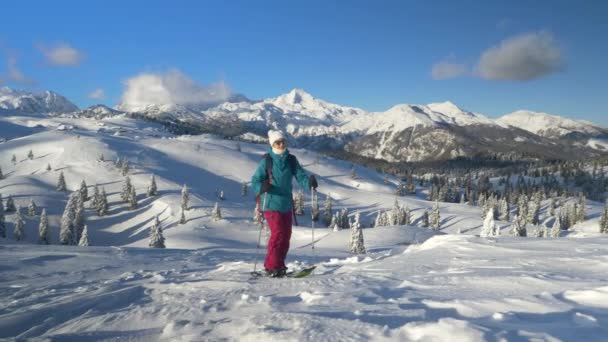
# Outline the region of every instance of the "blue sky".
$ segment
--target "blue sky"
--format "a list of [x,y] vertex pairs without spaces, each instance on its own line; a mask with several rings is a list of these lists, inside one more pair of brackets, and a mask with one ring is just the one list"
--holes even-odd
[[[3,17],[0,23],[0,82],[11,87],[29,89],[51,89],[67,97],[81,107],[96,103],[117,104],[129,88],[129,81],[143,75],[164,75],[171,70],[178,70],[182,79],[206,90],[220,80],[234,91],[253,99],[277,96],[294,88],[301,88],[324,100],[374,111],[385,110],[398,103],[425,103],[449,100],[466,109],[497,117],[521,108],[590,120],[608,127],[608,43],[608,1],[367,1],[88,1],[12,1],[3,4]],[[96,89],[98,98],[89,98]]]

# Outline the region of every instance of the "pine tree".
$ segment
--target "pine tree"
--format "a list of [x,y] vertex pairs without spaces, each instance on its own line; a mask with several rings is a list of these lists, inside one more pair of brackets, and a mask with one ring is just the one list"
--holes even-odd
[[181,208],[181,213],[179,221],[179,224],[185,224],[186,222],[185,212],[183,208]]
[[4,211],[4,206],[1,199],[1,194],[0,196],[0,238],[6,238],[6,223]]
[[332,209],[332,200],[330,194],[328,193],[324,204],[323,221],[323,222],[326,226],[330,227],[332,220],[333,216]]
[[147,197],[152,197],[157,195],[157,186],[154,175],[152,175],[150,181],[150,183],[147,189]]
[[549,216],[554,217],[555,217],[555,210],[557,206],[556,203],[556,199],[555,197],[551,197],[550,199],[549,212]]
[[189,208],[189,203],[190,195],[189,190],[186,184],[184,184],[181,191],[181,208],[187,211]]
[[480,233],[481,238],[482,237],[488,237],[493,236],[496,228],[496,225],[494,219],[494,214],[492,210],[488,210],[486,217],[484,221],[482,229]]
[[503,197],[500,201],[500,215],[499,219],[503,221],[509,221],[510,219],[510,213],[508,201],[504,198]]
[[512,223],[511,230],[511,235],[516,236],[522,237],[526,237],[527,235],[526,224],[525,220],[517,215],[515,215],[515,216]]
[[51,171],[52,169],[50,163],[47,163],[46,171]]
[[361,213],[357,212],[354,217],[354,221],[351,225],[351,235],[350,248],[350,252],[354,254],[362,254],[366,253],[364,245],[364,240],[360,222],[360,214]]
[[129,196],[129,208],[130,210],[134,210],[138,207],[138,203],[136,191],[134,186],[132,186],[131,189]]
[[60,226],[60,243],[63,245],[68,245],[73,244],[75,232],[73,223],[75,216],[75,210],[77,198],[76,193],[69,194],[70,195],[62,216]]
[[108,195],[106,194],[106,190],[107,189],[103,188],[101,189],[101,193],[99,196],[99,201],[96,207],[95,208],[97,211],[97,216],[104,216],[110,213],[110,210],[108,206]]
[[221,210],[218,202],[216,202],[213,209],[211,214],[214,221],[218,221],[222,219]]
[[390,225],[396,225],[400,224],[401,218],[400,216],[401,212],[398,200],[395,198],[394,204],[392,209],[391,212],[391,218]]
[[340,212],[336,212],[334,216],[333,215],[332,220],[329,228],[333,229],[333,231],[338,231],[341,229],[340,224]]
[[79,191],[81,198],[82,196],[82,201],[85,202],[88,200],[89,200],[88,194],[88,190],[87,185],[84,179],[81,182],[80,188]]
[[157,215],[151,228],[150,231],[149,247],[154,248],[165,248],[165,239],[163,235],[163,231],[160,223],[158,215]]
[[433,207],[432,212],[430,216],[430,225],[433,230],[440,230],[441,226],[440,217],[440,211],[438,203],[438,201],[435,201]]
[[49,224],[46,209],[43,209],[40,218],[39,228],[38,230],[39,234],[39,238],[38,243],[41,244],[46,244],[46,245],[50,244],[49,228],[48,225]]
[[5,212],[9,213],[14,212],[16,211],[16,207],[12,198],[12,194],[7,197],[5,208]]
[[530,201],[528,205],[528,213],[527,217],[526,222],[533,225],[538,225],[539,223],[539,212],[540,208],[537,205],[536,201]]
[[338,223],[341,229],[345,229],[350,228],[350,226],[348,216],[349,215],[348,210],[347,208],[343,208],[340,212],[339,219]]
[[24,239],[25,237],[25,233],[24,229],[25,223],[21,214],[20,206],[16,206],[15,216],[14,237],[16,241],[20,241]]
[[123,160],[121,166],[121,172],[123,176],[127,176],[129,173],[130,169],[129,162],[128,160]]
[[219,193],[219,199],[221,200],[225,200],[225,197],[224,192],[222,189]]
[[607,200],[605,205],[603,213],[600,220],[600,233],[603,233],[608,234],[608,200]]
[[121,198],[123,202],[128,203],[131,192],[132,184],[129,176],[126,176],[123,183],[121,194]]
[[411,211],[408,206],[403,209],[402,207],[403,212],[402,213],[403,221],[402,225],[411,225]]
[[380,227],[383,226],[382,217],[382,212],[379,210],[378,210],[376,218],[374,222],[374,228]]
[[36,215],[37,207],[33,199],[31,199],[29,204],[28,207],[28,216],[34,216]]
[[311,212],[311,220],[315,222],[319,220],[319,212],[320,212],[319,208],[318,199],[318,195],[316,191],[313,191],[312,199]]
[[30,149],[27,156],[29,158],[27,159],[33,160],[34,156],[33,151]]
[[243,197],[247,196],[248,192],[248,186],[246,182],[243,182],[241,188],[241,196]]
[[561,224],[559,219],[557,217],[554,221],[552,228],[551,227],[550,237],[560,237],[561,229]]
[[577,222],[582,222],[585,220],[586,216],[586,199],[585,197],[582,193],[579,197],[579,200],[577,206],[577,213],[576,211]]
[[11,160],[11,161],[15,166],[17,162],[16,156],[17,155],[13,154]]
[[90,244],[88,236],[88,227],[86,224],[83,229],[82,234],[78,243],[78,247],[79,246],[83,247],[90,246]]
[[65,178],[62,170],[60,173],[56,187],[56,190],[59,191],[67,191],[67,188]]
[[534,237],[541,238],[545,237],[545,229],[539,225],[537,225],[535,226]]
[[422,215],[421,219],[421,223],[422,227],[427,228],[429,227],[429,214],[427,209],[425,209]]
[[101,202],[101,195],[99,191],[99,188],[97,184],[96,183],[93,189],[93,194],[91,206],[93,208],[97,211],[98,211],[100,200]]
[[299,215],[299,216],[304,214],[304,195],[302,190],[299,190],[294,196],[294,211],[295,215]]
[[76,246],[80,238],[83,230],[85,226],[85,213],[84,202],[82,199],[80,192],[76,195],[76,205],[73,224],[73,229],[74,231],[72,244]]

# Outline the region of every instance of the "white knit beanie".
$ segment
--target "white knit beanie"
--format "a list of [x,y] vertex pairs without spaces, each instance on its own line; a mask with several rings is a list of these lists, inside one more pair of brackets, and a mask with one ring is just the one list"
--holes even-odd
[[277,130],[269,130],[268,133],[269,142],[271,146],[277,141],[280,140],[284,140],[285,138],[284,134],[281,131]]

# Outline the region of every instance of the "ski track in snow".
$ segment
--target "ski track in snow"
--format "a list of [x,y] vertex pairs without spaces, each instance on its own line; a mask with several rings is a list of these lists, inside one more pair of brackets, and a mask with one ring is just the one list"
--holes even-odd
[[[9,126],[0,121],[0,131],[7,129],[18,135],[0,145],[0,164],[7,178],[0,181],[0,191],[25,207],[30,198],[49,211],[53,246],[35,246],[37,218],[26,217],[26,244],[0,238],[0,339],[12,340],[95,341],[131,340],[136,341],[346,341],[353,340],[396,341],[572,340],[605,341],[608,331],[608,237],[595,233],[602,204],[589,202],[589,219],[568,236],[556,239],[498,237],[479,239],[480,217],[479,208],[458,204],[440,203],[443,234],[412,226],[363,229],[367,255],[353,256],[346,252],[350,231],[331,232],[324,228],[315,229],[315,256],[310,249],[310,218],[298,218],[302,226],[294,228],[288,266],[295,270],[318,262],[314,275],[300,279],[250,278],[257,255],[259,270],[263,253],[256,254],[257,226],[251,222],[254,196],[240,197],[241,183],[248,181],[266,146],[242,143],[242,152],[236,151],[235,142],[204,136],[174,138],[153,125],[122,118],[103,119],[105,132],[99,133],[96,120],[12,117]],[[378,209],[389,209],[393,203],[393,184],[383,185],[383,176],[364,168],[357,168],[358,180],[350,179],[350,163],[328,159],[315,165],[315,155],[302,150],[293,150],[304,166],[320,176],[321,197],[331,192],[335,207],[360,210],[365,221],[370,223]],[[111,215],[101,218],[87,212],[92,247],[57,246],[58,224],[67,196],[54,190],[59,169],[64,171],[69,189],[76,189],[84,177],[90,187],[96,183],[105,186],[111,205]],[[130,175],[139,195],[139,209],[129,212],[119,198],[122,179],[110,160],[127,156],[133,168]],[[149,224],[158,213],[163,223],[168,249],[146,249]],[[178,225],[180,187],[185,182],[193,194],[185,225]],[[398,198],[412,209],[414,223],[432,203],[413,197]],[[220,202],[224,219],[218,222],[209,220],[217,188],[225,191],[228,199]],[[160,196],[150,199],[143,197],[151,172],[156,175]],[[13,130],[13,125],[34,127],[38,124],[49,128],[42,130]],[[58,124],[74,125],[73,131],[54,131]],[[31,148],[37,156],[31,161],[24,157]],[[13,152],[20,158],[16,166],[9,161]],[[97,161],[102,152],[108,162]],[[496,221],[506,231],[507,223]],[[45,171],[49,162],[54,171]],[[7,232],[12,237],[12,222]]]

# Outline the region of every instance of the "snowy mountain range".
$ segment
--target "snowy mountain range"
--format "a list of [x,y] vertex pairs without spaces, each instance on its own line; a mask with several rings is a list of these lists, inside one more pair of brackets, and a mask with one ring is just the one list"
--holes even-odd
[[481,114],[463,110],[451,102],[433,103],[425,105],[398,104],[383,112],[368,112],[362,109],[330,103],[314,97],[302,89],[296,89],[275,98],[252,101],[241,95],[234,96],[226,102],[210,107],[189,106],[171,103],[161,105],[120,103],[113,109],[100,104],[81,110],[61,96],[49,91],[37,94],[5,88],[0,89],[0,108],[31,113],[67,113],[72,116],[100,119],[106,117],[124,114],[133,117],[169,123],[172,127],[183,126],[181,132],[219,132],[249,140],[263,140],[269,128],[281,129],[287,132],[293,145],[317,149],[342,151],[360,156],[396,162],[432,161],[459,158],[488,157],[502,159],[533,158],[545,159],[591,157],[608,151],[608,130],[584,121],[578,121],[549,114],[526,111],[518,111],[493,120]]

